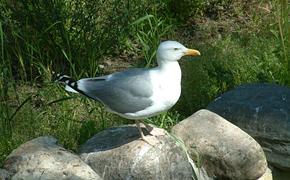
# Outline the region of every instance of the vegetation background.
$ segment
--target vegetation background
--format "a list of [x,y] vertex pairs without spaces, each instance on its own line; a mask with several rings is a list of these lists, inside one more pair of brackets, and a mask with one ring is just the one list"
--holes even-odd
[[263,82],[273,83],[290,86],[289,11],[289,2],[285,0],[251,0],[247,1],[237,0],[145,0],[141,1],[133,0],[17,0],[0,0],[0,7],[0,148],[0,168],[2,162],[11,151],[25,141],[43,135],[53,135],[68,149],[75,151],[79,145],[96,133],[106,128],[132,122],[106,112],[100,104],[77,95],[68,94],[57,84],[53,81],[52,72],[63,72],[75,78],[97,76],[110,73],[131,67],[150,67],[156,65],[155,58],[156,48],[161,41],[168,39],[176,40],[187,46],[200,50],[203,55],[194,61],[182,61],[183,78],[182,83],[182,97],[176,106],[168,112],[147,120],[155,125],[168,129],[187,116],[199,109],[206,107],[209,102],[224,92],[244,83]]

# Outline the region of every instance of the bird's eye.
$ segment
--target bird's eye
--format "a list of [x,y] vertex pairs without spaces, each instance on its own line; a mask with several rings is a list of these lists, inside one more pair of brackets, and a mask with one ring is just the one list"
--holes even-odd
[[178,48],[174,48],[175,51],[180,49]]

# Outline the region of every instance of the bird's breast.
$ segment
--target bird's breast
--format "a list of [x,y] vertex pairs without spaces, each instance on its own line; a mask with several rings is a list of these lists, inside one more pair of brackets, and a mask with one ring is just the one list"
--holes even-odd
[[172,74],[168,75],[169,74],[161,76],[160,74],[158,77],[154,77],[153,84],[153,96],[151,97],[154,103],[166,110],[172,107],[178,100],[180,96],[181,90],[181,74],[180,76]]
[[171,107],[177,102],[180,96],[181,92],[181,88],[180,83],[176,82],[169,82],[165,83],[162,83],[159,88],[159,94],[161,101],[163,101],[164,104]]

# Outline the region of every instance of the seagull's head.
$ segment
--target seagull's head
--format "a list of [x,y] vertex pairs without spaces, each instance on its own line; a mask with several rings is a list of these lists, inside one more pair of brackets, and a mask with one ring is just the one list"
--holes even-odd
[[200,55],[200,52],[197,50],[187,48],[180,43],[176,41],[163,41],[159,46],[157,52],[157,60],[159,61],[158,64],[161,60],[162,62],[167,61],[177,61],[183,57],[184,56],[196,56]]

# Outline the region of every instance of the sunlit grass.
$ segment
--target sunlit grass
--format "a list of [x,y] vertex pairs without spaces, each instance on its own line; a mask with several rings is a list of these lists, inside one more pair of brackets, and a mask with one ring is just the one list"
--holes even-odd
[[10,91],[8,100],[2,101],[0,105],[1,109],[1,117],[0,145],[1,149],[0,154],[1,160],[12,150],[21,143],[36,137],[44,135],[51,135],[57,137],[61,144],[72,150],[76,150],[81,142],[82,143],[97,132],[103,129],[121,124],[126,123],[123,119],[108,113],[104,109],[99,103],[87,99],[80,96],[71,96],[66,93],[56,84],[47,84],[40,88],[27,84],[18,84],[14,92],[12,86],[8,87]]

